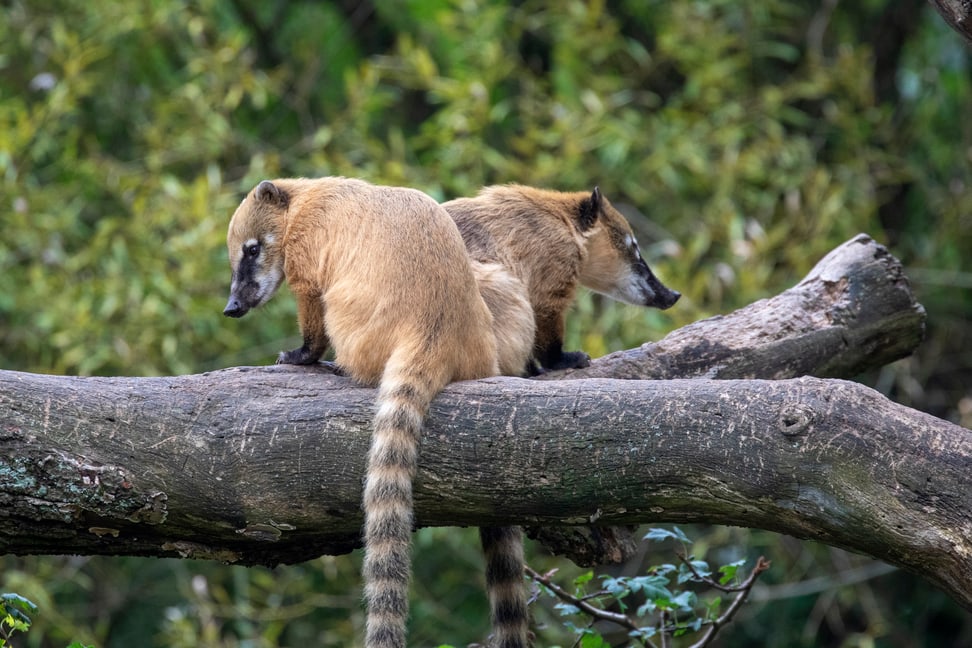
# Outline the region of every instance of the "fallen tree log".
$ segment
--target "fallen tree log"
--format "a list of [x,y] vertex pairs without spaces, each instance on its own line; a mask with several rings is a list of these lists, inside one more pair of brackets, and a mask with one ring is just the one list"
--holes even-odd
[[[497,525],[626,524],[664,521],[717,523],[764,528],[865,553],[928,577],[972,610],[972,432],[897,404],[858,383],[822,379],[629,381],[600,379],[538,382],[508,377],[451,385],[434,403],[423,443],[414,499],[420,525]],[[359,505],[373,392],[315,368],[265,367],[168,378],[68,378],[2,372],[4,418],[0,550],[9,553],[67,553],[198,557],[244,564],[276,564],[347,551],[358,545],[361,520]]]

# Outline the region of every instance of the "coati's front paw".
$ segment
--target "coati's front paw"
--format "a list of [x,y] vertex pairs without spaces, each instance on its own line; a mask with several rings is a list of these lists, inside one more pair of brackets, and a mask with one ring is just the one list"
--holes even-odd
[[312,352],[306,345],[290,351],[281,352],[278,356],[276,364],[311,365],[317,363],[321,354]]
[[551,370],[569,369],[580,368],[584,368],[590,366],[590,356],[584,352],[580,351],[563,352],[559,358],[550,365],[545,365],[544,369]]

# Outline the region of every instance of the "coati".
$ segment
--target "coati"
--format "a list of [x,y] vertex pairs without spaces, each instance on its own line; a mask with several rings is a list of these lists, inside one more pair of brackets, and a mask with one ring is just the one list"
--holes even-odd
[[625,303],[668,309],[682,296],[660,282],[643,259],[629,223],[595,187],[593,192],[559,192],[518,185],[484,187],[474,198],[461,198],[446,202],[443,206],[456,223],[472,258],[480,262],[499,263],[524,284],[535,315],[536,333],[533,348],[533,361],[548,370],[588,366],[590,358],[581,351],[567,352],[563,350],[565,315],[573,300],[578,283]]
[[[417,190],[377,186],[349,178],[263,180],[245,197],[231,219],[226,237],[233,279],[224,315],[238,318],[269,300],[285,279],[296,297],[303,346],[280,354],[278,363],[313,364],[331,346],[337,366],[356,382],[379,387],[363,498],[365,557],[363,571],[368,612],[366,648],[405,648],[410,568],[410,542],[413,525],[412,483],[416,469],[419,439],[430,402],[448,382],[496,375],[500,368],[492,317],[479,288],[494,301],[490,305],[513,318],[514,339],[517,321],[529,324],[519,336],[520,357],[504,356],[503,367],[521,371],[526,365],[533,328],[523,287],[498,264],[475,263],[480,285],[455,223],[435,201]],[[517,528],[481,529],[496,644],[502,648],[524,648],[527,643],[527,615],[523,576],[522,538]],[[506,285],[513,285],[512,297],[502,297]]]

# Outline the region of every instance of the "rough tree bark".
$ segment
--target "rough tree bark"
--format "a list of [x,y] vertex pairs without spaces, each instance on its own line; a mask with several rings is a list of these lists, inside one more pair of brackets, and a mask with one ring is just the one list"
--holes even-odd
[[[697,521],[766,528],[862,552],[926,576],[972,610],[972,432],[893,403],[868,388],[849,382],[811,378],[772,380],[527,380],[495,378],[449,386],[433,405],[423,445],[415,498],[421,525],[541,524],[552,525]],[[19,554],[52,553],[178,555],[246,564],[274,564],[347,551],[358,545],[360,488],[374,393],[320,369],[270,366],[166,378],[73,378],[0,371],[0,551]],[[614,362],[624,377],[639,376],[638,363],[668,371],[684,362],[686,374],[718,378],[764,372],[775,377],[810,371],[828,374],[858,371],[907,353],[920,336],[923,318],[894,259],[867,237],[858,237],[830,255],[796,288],[727,316],[693,324],[656,343],[593,363],[591,374]],[[796,360],[810,355],[811,369]]]
[[966,42],[972,44],[972,0],[929,0],[929,1],[950,26],[965,38]]

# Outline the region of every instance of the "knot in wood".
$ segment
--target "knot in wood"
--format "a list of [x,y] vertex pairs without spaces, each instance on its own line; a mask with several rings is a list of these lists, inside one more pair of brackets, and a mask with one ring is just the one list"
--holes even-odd
[[780,431],[784,436],[791,437],[800,436],[808,434],[815,418],[814,410],[807,405],[800,403],[785,403],[781,409],[778,420],[778,424]]

